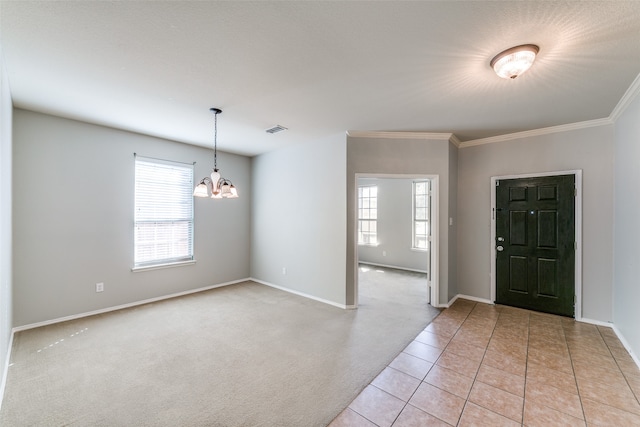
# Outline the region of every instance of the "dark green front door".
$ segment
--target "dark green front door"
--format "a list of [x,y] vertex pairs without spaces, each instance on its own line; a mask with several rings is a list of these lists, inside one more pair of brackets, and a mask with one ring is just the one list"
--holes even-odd
[[575,272],[575,175],[561,175],[556,176],[501,180],[496,182],[496,303],[567,316],[574,317]]

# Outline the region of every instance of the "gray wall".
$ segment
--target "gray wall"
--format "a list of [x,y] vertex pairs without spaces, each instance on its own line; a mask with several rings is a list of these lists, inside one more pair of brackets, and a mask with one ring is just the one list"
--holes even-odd
[[375,246],[365,245],[358,245],[358,259],[362,262],[383,265],[424,272],[428,271],[429,253],[425,251],[412,250],[413,223],[412,216],[413,179],[399,179],[360,178],[357,185],[378,185],[377,235],[379,244]]
[[[12,323],[12,119],[13,109],[8,79],[3,63],[2,53],[0,48],[0,368],[3,372],[8,362]],[[2,384],[2,379],[0,379],[0,387]],[[2,391],[0,388],[0,399]]]
[[340,305],[345,305],[345,243],[346,229],[344,213],[346,209],[345,180],[346,163],[345,134],[338,134],[324,140],[291,146],[253,158],[253,195],[251,273],[252,277],[270,284]]
[[640,358],[640,311],[638,307],[640,303],[640,227],[638,220],[640,209],[640,198],[638,194],[638,187],[640,183],[640,96],[636,96],[634,100],[616,122],[615,133],[615,175],[614,261],[614,286],[613,290],[614,306],[614,323],[630,345],[636,356]]
[[380,137],[358,137],[348,136],[347,141],[347,216],[346,297],[348,305],[353,305],[355,301],[356,256],[355,252],[356,234],[356,174],[381,174],[438,175],[439,179],[439,253],[439,305],[448,302],[449,260],[449,225],[448,227],[450,186],[449,179],[449,148],[450,144],[448,140],[440,139],[399,139]]
[[[249,277],[251,176],[251,161],[248,157],[219,153],[218,163],[224,176],[232,180],[240,192],[240,198],[228,200],[195,199],[195,265],[131,273],[133,258],[134,152],[146,156],[196,164],[194,179],[198,180],[211,172],[213,158],[212,150],[17,109],[14,113],[13,177],[14,181],[13,220],[14,325],[18,326],[87,312],[241,279]],[[105,292],[95,293],[95,282],[104,282]]]
[[489,299],[491,287],[490,278],[490,208],[491,190],[490,179],[493,176],[583,169],[583,272],[583,317],[606,322],[612,320],[612,288],[613,196],[613,124],[583,129],[531,137],[463,148],[459,151],[458,200],[458,293]]

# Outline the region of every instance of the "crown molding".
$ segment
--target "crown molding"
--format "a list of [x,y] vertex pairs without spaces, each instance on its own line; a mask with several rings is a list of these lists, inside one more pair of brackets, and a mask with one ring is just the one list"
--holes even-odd
[[613,122],[617,121],[617,120],[626,109],[629,105],[640,93],[640,73],[635,79],[625,93],[616,106],[613,110],[609,117]]
[[514,133],[479,139],[461,142],[459,148],[465,148],[475,146],[524,138],[529,137],[545,135],[588,128],[613,124],[614,122],[609,116],[608,118],[598,119],[561,125]]
[[347,132],[347,136],[357,138],[413,139],[447,140],[458,148],[464,148],[493,143],[564,132],[614,124],[626,109],[640,94],[640,74],[638,74],[632,83],[608,117],[604,118],[572,123],[549,127],[479,139],[461,142],[455,134],[451,133],[407,132],[363,131],[351,130]]
[[460,148],[461,143],[462,143],[459,139],[455,134],[450,134],[451,136],[449,139],[449,140],[452,144],[458,148]]
[[346,132],[348,137],[359,138],[369,138],[392,139],[413,139],[446,140],[457,146],[460,146],[460,141],[454,134],[450,133],[415,132],[405,131],[398,131],[394,132],[388,131],[366,131],[350,130]]

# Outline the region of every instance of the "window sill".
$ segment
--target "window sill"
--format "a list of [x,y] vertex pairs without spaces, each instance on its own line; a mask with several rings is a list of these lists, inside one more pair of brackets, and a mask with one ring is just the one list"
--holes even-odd
[[157,264],[152,265],[137,267],[132,267],[131,270],[133,272],[139,272],[153,270],[169,268],[186,266],[195,264],[197,260],[188,260],[190,261],[171,262],[173,263]]
[[411,251],[418,252],[428,252],[428,249],[418,248],[411,248]]
[[358,246],[375,247],[379,246],[379,243],[373,244],[362,243],[358,243]]

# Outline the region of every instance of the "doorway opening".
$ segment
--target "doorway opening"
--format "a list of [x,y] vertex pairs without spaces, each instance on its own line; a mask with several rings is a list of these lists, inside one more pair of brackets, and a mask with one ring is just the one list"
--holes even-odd
[[545,173],[501,176],[491,178],[491,301],[570,316],[579,321],[582,317],[582,279],[581,275],[582,243],[581,229],[582,225],[582,175],[580,169]]
[[381,274],[390,269],[398,273],[405,273],[424,280],[424,293],[425,302],[433,305],[432,301],[438,301],[438,179],[437,175],[381,174],[356,174],[356,206],[354,222],[355,226],[355,308],[359,303],[360,275],[364,273],[371,275],[372,271]]

